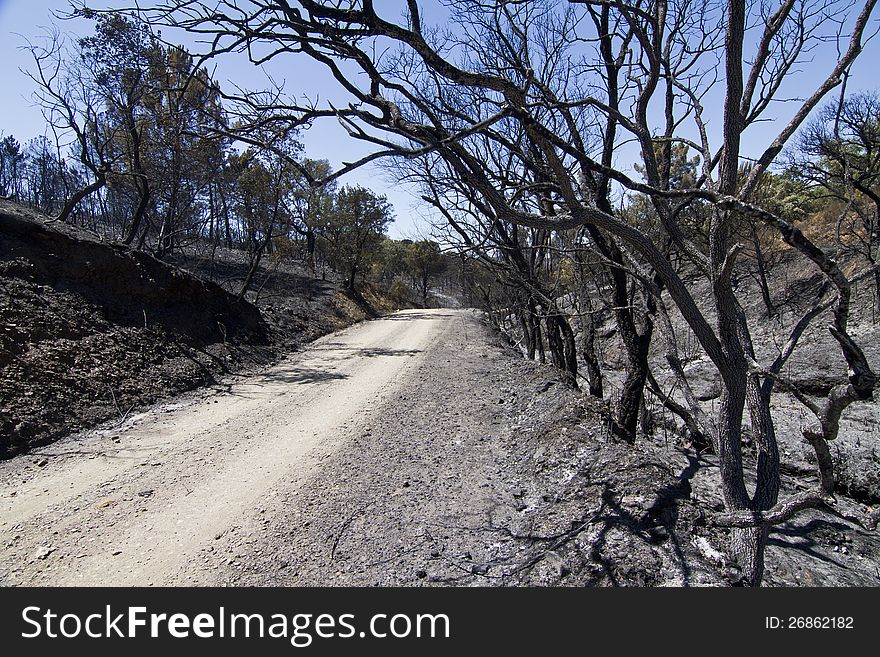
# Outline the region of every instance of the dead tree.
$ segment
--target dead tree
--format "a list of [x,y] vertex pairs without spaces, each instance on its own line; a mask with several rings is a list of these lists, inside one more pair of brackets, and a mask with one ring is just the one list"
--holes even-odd
[[[555,232],[582,228],[589,231],[610,268],[636,281],[651,327],[675,309],[693,334],[722,381],[722,392],[712,419],[694,403],[685,375],[680,385],[694,421],[709,435],[717,453],[726,512],[721,521],[731,527],[730,553],[741,566],[744,585],[760,584],[768,528],[804,508],[822,505],[835,486],[829,442],[836,438],[841,415],[851,403],[871,398],[877,380],[848,326],[852,281],[835,262],[786,219],[752,202],[756,186],[809,114],[841,81],[859,54],[876,1],[782,0],[778,5],[700,0],[682,3],[579,0],[566,3],[455,3],[443,34],[425,25],[416,0],[408,0],[406,20],[395,22],[368,0],[341,3],[301,0],[295,3],[255,3],[228,15],[214,3],[174,2],[147,14],[150,20],[210,35],[214,55],[237,48],[263,59],[301,54],[323,64],[353,102],[337,108],[278,104],[278,115],[299,121],[331,116],[345,125],[353,138],[374,145],[374,153],[342,167],[337,176],[380,157],[439,157],[462,183],[473,189],[490,216],[506,224]],[[730,280],[742,247],[734,239],[735,220],[742,215],[769,227],[824,274],[832,291],[825,303],[833,318],[830,328],[851,376],[819,402],[800,394],[781,372],[806,327],[819,313],[805,315],[778,356],[767,364],[757,361],[748,320]],[[779,501],[779,454],[769,400],[775,388],[799,397],[817,420],[802,432],[816,452],[822,484]],[[775,111],[780,87],[809,52],[835,38],[841,55],[820,74],[812,62],[813,91],[775,117],[782,128],[767,146],[751,154],[754,165],[744,182],[738,178],[743,132]],[[541,170],[541,207],[529,207],[492,175],[478,146],[482,139]],[[701,172],[691,186],[675,188],[667,179],[670,144],[687,143],[701,158]],[[657,225],[650,229],[630,222],[612,206],[612,186],[647,196],[656,211]],[[757,487],[747,487],[741,438],[744,421],[751,424],[756,450]],[[681,220],[683,210],[703,207],[709,222],[705,244],[692,239]],[[724,97],[720,134],[710,136],[704,117],[704,97],[715,90]],[[615,165],[623,143],[638,144],[642,182]],[[672,253],[708,285],[709,294],[700,300],[672,262]],[[452,93],[466,96],[471,112],[438,112]],[[666,336],[671,361],[676,359],[674,336]],[[665,108],[659,123],[648,109],[656,105]],[[649,326],[643,325],[633,337],[642,341]],[[510,141],[510,134],[524,134],[523,144]],[[617,299],[627,308],[634,295]],[[400,50],[384,57],[390,43]],[[658,245],[657,230],[667,238]]]

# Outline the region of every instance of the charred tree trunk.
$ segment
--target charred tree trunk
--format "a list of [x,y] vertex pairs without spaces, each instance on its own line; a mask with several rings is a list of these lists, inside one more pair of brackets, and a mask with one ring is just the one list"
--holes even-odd
[[137,236],[145,217],[150,199],[151,191],[149,180],[144,171],[141,159],[141,134],[136,122],[131,102],[129,103],[128,112],[126,118],[128,134],[131,141],[131,163],[139,195],[139,202],[129,230],[123,240],[123,244],[130,245]]
[[596,336],[596,331],[593,305],[589,295],[586,291],[582,275],[582,280],[578,290],[580,311],[581,337],[581,353],[585,364],[589,390],[590,395],[601,399],[604,393],[603,386],[603,379],[600,365],[595,346]]
[[552,362],[556,368],[562,371],[567,385],[577,389],[577,364],[574,334],[567,319],[554,308],[547,315],[545,320],[548,346],[551,353]]
[[[232,240],[230,216],[230,210],[221,184],[218,188],[218,193],[222,208],[224,223],[224,232],[226,248],[231,250],[232,246]],[[219,232],[219,225],[218,227],[218,234]]]
[[149,183],[146,179],[139,179],[138,187],[139,193],[139,201],[131,224],[128,231],[123,240],[123,244],[130,245],[138,235],[140,231],[146,215],[151,193]]
[[308,227],[305,230],[307,257],[307,265],[313,278],[317,278],[316,263],[315,259],[316,239],[315,232],[312,228]]
[[577,351],[574,332],[568,318],[559,315],[558,319],[559,327],[563,344],[563,356],[565,364],[565,371],[568,377],[570,385],[576,389],[580,389],[577,380],[578,369],[577,358]]
[[563,349],[555,316],[551,315],[545,315],[545,332],[547,339],[548,350],[549,350],[552,364],[560,370],[564,370],[564,363],[562,353]]
[[640,413],[644,398],[644,393],[648,372],[648,350],[651,340],[651,331],[647,330],[644,334],[639,334],[636,330],[621,332],[626,347],[627,359],[626,374],[617,408],[614,430],[617,437],[629,443],[634,443],[639,425]]
[[874,271],[875,293],[875,300],[878,311],[880,311],[880,269]]
[[758,280],[763,302],[764,303],[768,318],[774,318],[779,315],[772,301],[771,295],[767,278],[767,266],[755,227],[752,225],[751,229],[753,242],[755,250]]
[[539,362],[542,364],[546,363],[546,356],[540,318],[538,315],[536,306],[533,299],[530,299],[528,304],[529,314],[529,320],[531,328],[532,337],[534,346],[537,352]]
[[106,174],[103,170],[96,174],[96,180],[92,183],[74,194],[61,211],[54,219],[65,223],[79,203],[84,199],[101,189],[106,183]]
[[[643,321],[644,327],[641,332],[637,329],[635,307],[635,299],[631,299],[624,256],[616,244],[593,226],[585,226],[586,230],[601,255],[612,264],[603,268],[611,284],[612,305],[617,327],[626,351],[627,371],[612,425],[615,436],[629,443],[634,443],[639,422],[639,413],[643,400],[648,370],[647,356],[653,333],[653,324],[650,317],[650,308],[645,308]],[[606,197],[598,204],[612,214],[613,209]]]
[[208,188],[209,200],[208,198],[209,220],[209,232],[208,239],[210,243],[214,244],[215,238],[215,225],[216,221],[215,202],[213,188],[213,184],[209,183]]
[[748,528],[732,528],[730,537],[731,551],[742,571],[740,583],[747,586],[759,586],[762,580],[764,571],[764,556],[770,527],[752,527]]
[[529,314],[523,310],[519,314],[520,325],[523,337],[525,356],[530,360],[535,360],[536,350],[533,333],[530,321]]
[[252,283],[259,266],[263,254],[266,248],[271,241],[272,237],[271,226],[267,231],[264,239],[259,242],[255,250],[248,273],[237,296],[239,300],[243,300]]

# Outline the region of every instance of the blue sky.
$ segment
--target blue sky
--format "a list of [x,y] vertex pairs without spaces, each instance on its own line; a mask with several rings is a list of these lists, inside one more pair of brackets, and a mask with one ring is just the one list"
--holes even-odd
[[[18,69],[31,67],[30,53],[21,50],[27,39],[38,38],[53,21],[52,12],[64,11],[68,6],[66,0],[0,0],[0,89],[4,95],[0,107],[0,132],[14,135],[23,142],[44,132],[44,122],[39,110],[31,101],[32,84]],[[367,167],[347,175],[341,182],[360,184],[387,195],[394,206],[397,218],[390,231],[393,237],[427,236],[431,229],[422,218],[425,214],[413,190],[390,181],[378,167]],[[305,57],[281,58],[271,67],[273,78],[284,83],[288,92],[319,94],[322,99],[341,99],[335,82],[329,80],[324,68]],[[315,158],[327,158],[334,167],[367,153],[366,146],[355,142],[333,121],[318,123],[303,135],[307,156]],[[781,97],[803,96],[830,71],[836,59],[834,47],[828,46],[812,52],[812,61],[802,66],[799,72],[781,91]],[[880,89],[880,38],[869,42],[853,71],[848,91]],[[265,85],[266,78],[243,58],[228,57],[219,61],[215,74],[222,84],[231,80],[245,87],[258,88]],[[776,120],[754,125],[744,136],[744,155],[760,152],[781,127]],[[710,98],[707,102],[706,113],[710,120],[710,131],[721,124],[721,105]],[[88,21],[63,22],[62,28],[86,33],[91,29]],[[796,104],[780,105],[775,110],[778,120],[787,120],[787,114]],[[194,45],[187,35],[166,34],[167,39],[181,42],[192,49]],[[438,15],[437,0],[423,0],[422,5],[429,9],[429,19]],[[390,2],[385,0],[377,6],[382,10],[393,12]],[[116,4],[111,0],[94,0],[95,6]],[[878,21],[875,17],[872,28],[877,29]]]
[[[34,107],[31,97],[33,85],[20,70],[33,67],[30,53],[21,49],[28,39],[37,40],[54,21],[50,13],[66,10],[68,4],[63,0],[0,0],[0,88],[4,99],[0,104],[0,130],[4,135],[12,134],[22,142],[45,133],[45,123],[38,107]],[[389,180],[379,167],[373,165],[344,176],[340,184],[359,184],[386,195],[394,207],[396,218],[389,231],[393,238],[429,237],[431,227],[421,219],[424,213],[414,191]],[[337,169],[342,162],[358,158],[368,152],[364,145],[354,143],[338,125],[331,121],[320,122],[301,136],[308,156],[317,159],[328,159]],[[273,78],[290,89],[312,89],[323,98],[333,97],[335,85],[323,82],[324,68],[305,58],[297,58],[294,66],[274,66],[272,72]],[[218,63],[217,75],[221,82],[232,80],[241,85],[256,88],[265,86],[266,78],[245,60],[226,58]],[[61,28],[88,33],[91,25],[89,21],[66,21],[61,24]],[[92,2],[93,6],[109,5],[113,2]]]

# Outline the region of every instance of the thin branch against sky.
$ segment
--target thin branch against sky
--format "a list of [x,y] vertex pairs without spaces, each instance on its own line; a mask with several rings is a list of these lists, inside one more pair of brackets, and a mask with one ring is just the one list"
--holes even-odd
[[[30,41],[38,41],[48,35],[52,25],[57,25],[72,38],[89,34],[92,23],[81,19],[60,21],[52,14],[60,14],[70,9],[66,0],[0,0],[0,62],[0,85],[6,101],[0,104],[0,133],[14,136],[23,143],[39,135],[51,135],[40,111],[33,101],[34,84],[21,70],[34,68],[30,52],[23,48]],[[242,56],[231,56],[212,62],[218,80],[227,88],[237,87],[254,89],[268,87],[275,83],[283,84],[287,92],[301,94],[323,102],[339,96],[335,83],[327,79],[324,69],[306,58],[299,58],[294,67],[288,62],[272,62],[262,71],[257,69]],[[390,236],[400,238],[426,233],[428,228],[418,207],[418,195],[407,187],[393,183],[381,167],[375,164],[353,172],[345,177],[343,184],[359,184],[386,195],[394,207],[396,220],[389,228]],[[364,145],[353,142],[336,121],[319,122],[301,135],[308,157],[329,160],[334,168],[369,153]],[[198,51],[198,44],[190,35],[178,33],[165,38]],[[125,3],[100,1],[92,3],[95,7],[121,6]]]
[[[58,16],[70,10],[67,0],[0,0],[0,62],[0,85],[7,100],[0,105],[0,130],[24,142],[38,135],[48,134],[42,115],[32,100],[33,84],[20,70],[34,67],[30,53],[22,48],[27,42],[44,38],[53,24],[59,24]],[[321,104],[347,102],[338,85],[322,66],[305,56],[278,57],[258,69],[243,55],[232,54],[211,61],[212,72],[225,88],[254,89],[282,85],[286,93],[299,99],[307,98]],[[390,230],[391,236],[404,237],[427,233],[426,214],[415,188],[393,182],[380,164],[374,163],[347,174],[343,182],[363,185],[387,195],[395,209],[396,219]],[[316,121],[301,135],[308,157],[328,160],[336,169],[369,153],[369,146],[350,137],[337,120]],[[780,91],[779,98],[797,99],[810,92],[817,78],[826,75],[839,55],[831,41],[808,54],[807,63],[786,79],[786,87]],[[769,116],[775,119],[756,122],[743,135],[743,156],[759,151],[778,133],[778,121],[785,121],[798,103],[777,102]],[[874,63],[880,58],[880,39],[869,39],[864,53],[854,66],[847,82],[848,92],[880,88],[880,72]],[[721,129],[722,97],[720,86],[702,99],[709,131]],[[198,52],[201,46],[197,37],[179,31],[162,34],[164,38]],[[88,34],[91,28],[90,21],[75,19],[60,22],[60,27],[74,37]],[[426,24],[435,20],[444,10],[437,0],[424,1]],[[118,0],[100,0],[91,4],[97,8],[129,5]],[[383,10],[391,19],[404,10],[403,4],[397,9],[383,2]],[[633,143],[630,148],[620,149],[624,159],[631,150],[635,162],[638,148]],[[618,161],[616,165],[629,170],[627,163]],[[662,108],[652,108],[652,112],[662,112]]]

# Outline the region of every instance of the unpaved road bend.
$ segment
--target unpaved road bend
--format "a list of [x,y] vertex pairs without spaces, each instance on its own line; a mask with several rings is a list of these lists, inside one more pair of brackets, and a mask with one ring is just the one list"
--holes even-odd
[[[0,464],[0,585],[161,585],[184,581],[194,557],[210,552],[225,534],[255,523],[277,500],[295,498],[328,457],[346,448],[350,437],[361,434],[394,398],[423,377],[434,359],[460,358],[446,338],[477,322],[472,311],[414,310],[359,324],[328,336],[259,375],[239,378],[226,386],[199,391],[126,420],[124,424],[75,436]],[[212,584],[210,572],[200,583]]]

